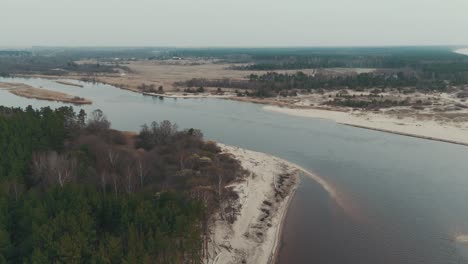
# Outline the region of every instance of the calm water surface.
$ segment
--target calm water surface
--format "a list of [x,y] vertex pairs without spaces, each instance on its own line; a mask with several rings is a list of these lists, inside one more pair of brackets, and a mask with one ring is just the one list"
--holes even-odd
[[[335,189],[339,196],[335,199],[310,178],[303,178],[286,220],[279,260],[280,264],[293,263],[367,264],[388,263],[422,263],[433,264],[468,263],[466,259],[468,244],[456,242],[456,235],[468,234],[468,147],[389,134],[344,126],[330,121],[295,117],[264,111],[260,105],[215,99],[158,99],[118,89],[108,85],[83,83],[84,88],[68,86],[42,79],[0,78],[0,82],[22,82],[32,85],[88,98],[94,101],[93,105],[78,107],[87,110],[102,109],[111,121],[114,128],[124,130],[138,130],[141,124],[153,121],[171,120],[183,128],[193,127],[202,129],[206,138],[221,142],[275,155],[295,163],[319,175]],[[25,107],[29,105],[59,107],[62,103],[24,99],[0,89],[0,105]]]

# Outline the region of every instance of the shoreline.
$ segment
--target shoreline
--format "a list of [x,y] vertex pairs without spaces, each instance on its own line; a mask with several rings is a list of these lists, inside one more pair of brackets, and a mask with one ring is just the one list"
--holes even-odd
[[[276,263],[281,248],[284,228],[290,206],[294,199],[302,178],[306,177],[317,183],[327,192],[329,196],[341,209],[352,217],[357,216],[347,204],[346,200],[330,182],[298,165],[272,155],[218,143],[223,152],[232,154],[236,159],[240,161],[243,168],[251,174],[242,181],[232,184],[227,187],[233,187],[239,195],[241,209],[235,222],[231,224],[222,223],[219,219],[215,220],[213,231],[208,252],[207,264],[218,264],[250,263]],[[262,225],[257,220],[264,217],[265,202],[272,193],[278,191],[277,180],[286,174],[292,175],[284,199],[275,205],[268,207],[276,209],[271,211],[270,218],[266,220],[268,228],[261,230],[267,234],[262,241],[252,238],[252,228],[257,232]]]
[[[141,94],[143,94],[141,91],[127,87],[124,86],[119,84],[101,80],[102,79],[96,79],[92,80],[86,78],[90,78],[89,76],[85,75],[53,75],[33,74],[16,74],[12,76],[9,77],[14,78],[34,78],[50,80],[57,82],[57,80],[69,80],[78,81],[86,83],[95,83],[112,86],[116,88],[124,90]],[[66,85],[68,84],[61,83],[61,84]]]
[[462,49],[457,49],[452,52],[463,55],[467,55],[468,57],[468,48],[460,48]]
[[352,114],[354,113],[320,109],[303,109],[282,107],[267,105],[262,108],[266,111],[275,112],[293,116],[330,120],[342,125],[388,133],[417,138],[465,146],[468,146],[468,127],[461,127],[446,123],[445,124],[432,120],[417,120],[411,117],[403,118],[390,117],[382,114],[366,113]]
[[395,131],[370,127],[357,125],[343,123],[337,122],[339,124],[345,125],[347,126],[365,129],[377,131],[382,132],[399,135],[410,137],[418,138],[428,140],[436,141],[453,144],[465,146],[468,146],[468,143],[450,140],[437,138],[426,136],[408,133]]
[[187,99],[207,98],[227,99],[228,98],[232,97],[234,95],[215,95],[206,93],[194,94],[189,95],[185,93],[175,93],[159,94],[155,93],[141,92],[143,95],[148,96],[158,97],[162,98]]
[[292,192],[285,206],[286,209],[285,209],[284,213],[281,218],[280,224],[276,233],[275,239],[275,243],[271,254],[268,263],[275,264],[276,264],[278,260],[279,254],[281,248],[284,229],[285,224],[289,210],[291,204],[295,198],[297,189],[298,188],[300,183],[298,183],[297,186]]
[[59,76],[53,75],[27,74],[16,74],[13,78],[17,77],[22,78],[37,78],[42,79],[53,80],[60,84],[78,87],[83,88],[83,85],[80,85],[65,81],[59,81],[62,80],[70,80],[79,81],[87,83],[97,83],[112,86],[116,88],[140,94],[146,96],[150,96],[163,98],[184,99],[200,99],[204,98],[225,99],[230,99],[240,101],[235,94],[229,94],[219,95],[207,93],[193,94],[188,94],[184,92],[169,91],[164,94],[160,94],[148,92],[144,92],[140,90],[125,86],[121,84],[111,82],[100,79],[99,78],[93,81],[89,80],[83,80],[87,76],[77,75],[71,75]]
[[[212,99],[221,99],[258,104],[262,104],[264,110],[295,116],[326,119],[334,121],[339,124],[359,128],[417,138],[465,146],[468,146],[468,127],[462,128],[451,125],[444,124],[440,124],[434,121],[422,120],[424,121],[406,120],[401,120],[393,117],[389,117],[382,114],[378,115],[370,112],[363,112],[358,115],[349,112],[332,109],[328,107],[313,107],[295,106],[273,99],[262,99],[246,97],[238,97],[234,94],[218,95],[205,93],[196,95],[191,95],[181,92],[169,92],[166,94],[160,94],[144,92],[117,85],[110,82],[99,81],[99,83],[113,86],[117,88],[141,94],[145,96],[151,96],[160,98],[187,99],[201,99],[205,98]],[[61,79],[80,80],[80,76],[59,76],[25,75],[16,75],[21,77],[53,79],[57,80]],[[421,131],[421,128],[427,128],[427,131]],[[68,103],[76,103],[71,101],[62,101]],[[432,128],[434,131],[428,133]],[[87,104],[85,103],[77,103],[78,104]],[[467,135],[460,135],[462,133]],[[319,112],[323,113],[317,114]]]
[[206,263],[212,264],[245,263],[274,263],[278,256],[281,243],[283,229],[288,210],[300,182],[300,167],[287,161],[268,154],[225,145],[218,142],[223,152],[230,153],[241,162],[242,167],[249,173],[242,181],[233,183],[229,186],[239,194],[239,211],[237,218],[233,223],[229,223],[215,216]]

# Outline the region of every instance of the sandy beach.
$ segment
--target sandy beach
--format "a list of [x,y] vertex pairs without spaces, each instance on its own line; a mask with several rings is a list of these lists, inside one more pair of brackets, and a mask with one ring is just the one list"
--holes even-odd
[[239,211],[236,221],[231,224],[226,221],[222,220],[220,216],[215,216],[211,236],[208,248],[208,255],[207,264],[230,264],[245,263],[266,264],[275,262],[280,246],[283,225],[289,206],[300,183],[300,175],[308,177],[315,181],[329,194],[331,199],[343,210],[353,216],[345,200],[334,186],[319,176],[297,165],[276,157],[267,154],[225,145],[218,143],[223,152],[231,153],[240,161],[243,168],[248,171],[248,176],[243,181],[235,183],[227,187],[235,189],[239,196]]
[[447,142],[457,144],[468,145],[468,124],[461,122],[457,123],[445,122],[440,122],[436,120],[420,120],[409,117],[402,117],[400,118],[388,115],[377,113],[359,111],[353,112],[348,112],[314,109],[297,109],[274,106],[263,106],[264,110],[276,112],[296,116],[312,118],[318,118],[332,120],[341,124],[362,128],[397,134]]
[[464,48],[462,49],[458,49],[453,52],[460,54],[467,55],[468,55],[468,48]]
[[246,263],[272,263],[277,253],[281,235],[281,227],[289,204],[299,183],[299,176],[300,170],[295,166],[283,160],[267,154],[251,151],[235,147],[218,144],[224,152],[232,153],[249,173],[244,181],[230,185],[239,195],[240,210],[236,220],[232,225],[219,217],[215,217],[211,240],[209,247],[209,255],[207,263],[211,264]]
[[185,99],[206,98],[213,98],[224,99],[232,97],[236,96],[233,94],[229,94],[219,95],[208,93],[190,94],[177,92],[160,94],[143,92],[144,95],[151,96],[166,98],[178,98]]

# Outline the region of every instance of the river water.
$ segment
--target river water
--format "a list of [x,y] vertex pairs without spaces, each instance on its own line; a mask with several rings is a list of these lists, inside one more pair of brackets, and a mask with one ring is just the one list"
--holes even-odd
[[[126,91],[107,85],[76,82],[82,84],[84,88],[69,86],[43,79],[0,78],[0,82],[20,82],[91,99],[94,105],[78,106],[89,112],[98,108],[104,111],[115,129],[137,131],[142,124],[167,119],[175,122],[182,128],[200,128],[208,139],[253,150],[269,153],[297,164],[320,176],[333,191],[333,196],[312,179],[304,177],[289,210],[285,224],[279,258],[279,264],[295,263],[366,264],[391,263],[418,263],[433,264],[468,263],[468,243],[462,242],[468,238],[461,235],[468,234],[468,147],[355,128],[337,124],[331,121],[288,116],[263,110],[262,105],[215,99],[160,99]],[[22,98],[0,89],[0,105],[25,107],[29,105],[59,107],[62,103]]]

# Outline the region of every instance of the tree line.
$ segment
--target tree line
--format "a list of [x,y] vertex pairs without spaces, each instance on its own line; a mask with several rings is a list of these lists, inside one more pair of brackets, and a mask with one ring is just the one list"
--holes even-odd
[[302,72],[297,72],[293,74],[270,72],[261,75],[251,74],[247,80],[241,80],[221,79],[217,80],[201,79],[193,79],[183,82],[176,83],[175,85],[191,87],[216,87],[238,89],[238,96],[245,96],[268,97],[280,95],[295,95],[294,90],[301,90],[309,92],[313,90],[325,90],[348,89],[360,91],[371,88],[392,88],[401,89],[410,87],[419,90],[437,90],[442,91],[446,89],[448,85],[468,84],[468,72],[463,75],[451,74],[444,75],[444,77],[453,77],[453,79],[440,79],[441,76],[436,76],[427,77],[414,71],[402,72],[378,72],[366,73],[337,76],[333,76],[325,74],[308,75]]
[[382,47],[380,48],[307,48],[296,50],[285,49],[274,52],[252,53],[250,64],[233,66],[233,69],[242,70],[291,70],[323,68],[384,68],[397,69],[410,68],[416,70],[420,70],[434,67],[436,71],[454,71],[461,66],[465,72],[468,65],[468,58],[464,55],[453,53],[453,47]]
[[57,75],[64,75],[70,72],[75,72],[87,74],[104,73],[119,73],[115,68],[129,69],[126,67],[113,65],[109,65],[97,63],[91,63],[79,64],[74,62],[74,58],[63,56],[10,56],[8,57],[1,57],[0,64],[0,76],[6,76],[18,74],[34,74]]

